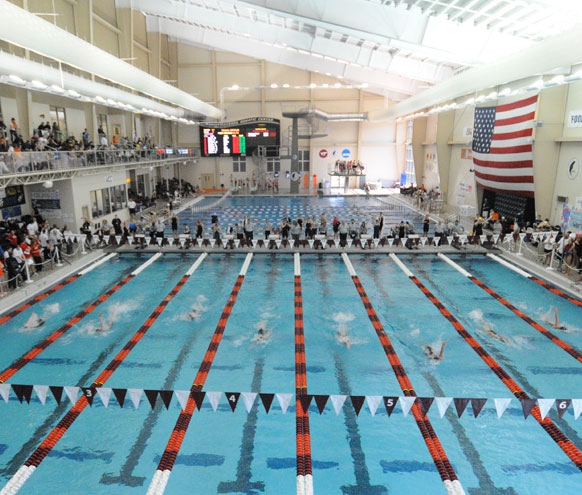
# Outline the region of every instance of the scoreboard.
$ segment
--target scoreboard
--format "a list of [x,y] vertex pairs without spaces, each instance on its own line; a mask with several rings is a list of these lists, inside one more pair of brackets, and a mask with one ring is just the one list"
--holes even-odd
[[280,120],[264,117],[256,117],[233,122],[223,122],[211,123],[203,122],[199,124],[201,148],[201,157],[251,155],[261,147],[265,148],[267,156],[278,156],[280,143]]

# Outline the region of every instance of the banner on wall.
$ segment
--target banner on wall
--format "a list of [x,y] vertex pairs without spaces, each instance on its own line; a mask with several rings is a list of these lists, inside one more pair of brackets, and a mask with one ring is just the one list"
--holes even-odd
[[0,208],[7,208],[16,206],[21,205],[26,203],[24,188],[22,185],[12,185],[0,190]]
[[62,217],[60,197],[60,191],[56,190],[51,191],[40,191],[32,192],[31,199],[32,207],[40,212],[44,217],[53,219]]
[[469,199],[469,195],[473,192],[473,185],[462,182],[460,182],[458,186],[456,198],[456,203],[458,206],[463,205],[470,203]]
[[[582,231],[582,197],[577,197],[573,206],[569,211],[569,215],[567,219],[567,225],[569,230],[576,232]],[[564,209],[563,211],[563,218],[564,216]]]

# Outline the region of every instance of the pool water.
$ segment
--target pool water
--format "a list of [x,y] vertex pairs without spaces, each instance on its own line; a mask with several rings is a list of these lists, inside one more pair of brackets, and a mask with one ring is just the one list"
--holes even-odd
[[[365,220],[370,234],[372,233],[373,219],[382,213],[384,217],[385,235],[392,226],[403,220],[408,222],[417,232],[422,231],[423,216],[404,206],[398,204],[389,198],[367,197],[328,197],[324,198],[307,196],[299,197],[236,197],[231,196],[219,200],[207,197],[196,203],[194,208],[185,208],[178,215],[180,227],[186,222],[194,231],[198,218],[204,223],[206,235],[208,235],[212,217],[216,216],[221,226],[223,234],[237,223],[241,225],[245,214],[253,222],[255,236],[262,237],[265,220],[268,219],[274,228],[280,228],[282,220],[286,218],[297,219],[300,214],[305,221],[309,216],[318,223],[324,213],[326,217],[328,234],[332,232],[332,222],[335,216],[349,224],[353,218],[358,226]],[[170,232],[169,224],[165,231]]]
[[[526,419],[516,398],[498,419],[493,399],[514,397],[507,387],[388,255],[356,254],[348,257],[418,397],[488,398],[476,419],[470,403],[460,418],[453,403],[442,419],[434,403],[427,415],[466,493],[475,494],[520,494],[577,493],[582,485],[582,473],[531,415]],[[234,413],[225,396],[243,392],[295,394],[295,339],[294,267],[292,254],[254,254],[202,390],[222,393],[215,411],[208,396],[193,416],[166,487],[165,494],[201,493],[296,494],[295,399],[284,413],[276,397],[268,413],[258,397],[248,413],[241,395]],[[201,255],[165,254],[132,278],[6,382],[12,384],[88,387],[136,332],[148,322],[149,328],[103,386],[116,389],[190,390],[245,260],[245,254],[209,254],[160,313],[158,307]],[[144,394],[136,410],[128,392],[122,409],[113,394],[107,409],[98,396],[77,418],[18,493],[31,494],[145,494],[182,408],[174,395],[167,409],[158,395],[154,409]],[[314,400],[309,409],[315,494],[442,494],[447,493],[412,414],[404,415],[399,404],[389,417],[381,402],[373,416],[366,401],[357,415],[349,398],[337,415],[330,399],[320,415]],[[308,393],[318,395],[399,397],[404,395],[342,257],[322,254],[300,256]],[[582,382],[581,364],[435,255],[403,255],[398,257],[441,302],[531,398],[579,398]],[[0,367],[2,371],[152,257],[142,254],[120,254],[0,326]],[[59,406],[49,391],[45,406],[33,392],[29,403],[20,401],[11,390],[8,402],[1,401],[0,470],[4,487],[71,407],[65,393]],[[568,331],[554,331],[572,346],[582,349],[581,309],[481,255],[465,255],[451,258],[542,325],[551,305],[556,306]],[[575,420],[571,406],[560,420],[554,406],[549,416],[577,449],[582,449],[582,420]],[[429,363],[421,346],[447,341],[442,362]],[[22,328],[33,311],[47,319],[43,326],[29,330]],[[500,342],[483,332],[484,321],[507,340]],[[255,341],[259,327],[271,334],[265,342]],[[111,328],[99,332],[99,312]],[[350,349],[339,340],[339,334],[349,335]]]

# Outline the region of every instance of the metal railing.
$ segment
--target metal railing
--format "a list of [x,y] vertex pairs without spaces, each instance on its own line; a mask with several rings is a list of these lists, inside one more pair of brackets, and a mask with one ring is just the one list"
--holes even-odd
[[0,175],[20,175],[56,171],[62,171],[107,165],[122,164],[161,160],[194,159],[199,157],[198,150],[190,148],[170,149],[125,149],[121,148],[109,149],[97,149],[78,151],[59,151],[55,150],[30,152],[26,151],[16,151],[0,153]]

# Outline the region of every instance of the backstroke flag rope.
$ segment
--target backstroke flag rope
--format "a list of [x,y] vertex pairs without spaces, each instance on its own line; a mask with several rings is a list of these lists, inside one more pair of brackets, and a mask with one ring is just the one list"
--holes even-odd
[[532,143],[533,127],[538,95],[511,103],[490,107],[479,107],[475,109],[473,141],[472,149],[476,183],[485,189],[498,192],[514,194],[529,197],[534,197],[533,149]]

